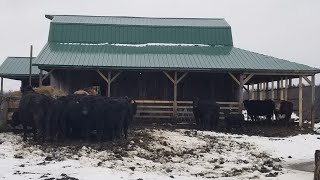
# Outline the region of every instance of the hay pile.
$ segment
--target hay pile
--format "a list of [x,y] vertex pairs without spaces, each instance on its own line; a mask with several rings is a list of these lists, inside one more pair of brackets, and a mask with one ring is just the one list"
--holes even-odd
[[[51,86],[40,86],[42,87],[33,88],[36,92],[42,94],[54,97],[59,96],[64,96],[66,95],[64,91],[57,89]],[[19,97],[21,96],[21,92],[19,91],[12,91],[14,92],[10,92],[9,91],[8,96],[12,97],[14,96]]]

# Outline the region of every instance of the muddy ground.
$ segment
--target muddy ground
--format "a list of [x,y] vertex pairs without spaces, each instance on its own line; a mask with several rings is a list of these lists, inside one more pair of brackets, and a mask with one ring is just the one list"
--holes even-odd
[[[94,136],[89,140],[67,140],[64,142],[46,143],[40,145],[32,141],[31,136],[26,143],[22,143],[16,150],[15,158],[19,159],[23,159],[36,151],[41,160],[36,162],[32,165],[39,166],[45,166],[52,163],[68,160],[83,161],[90,161],[92,167],[103,167],[116,170],[133,172],[137,171],[144,172],[155,172],[165,174],[171,177],[185,175],[192,177],[210,178],[229,177],[240,177],[246,179],[256,179],[260,177],[275,177],[282,173],[282,165],[283,157],[275,157],[270,154],[258,151],[256,145],[241,141],[242,135],[273,137],[286,137],[300,134],[315,133],[308,129],[302,130],[295,125],[289,128],[248,122],[241,127],[232,128],[229,130],[220,125],[217,131],[227,133],[237,137],[219,136],[213,135],[209,132],[197,131],[194,124],[148,123],[141,124],[135,123],[131,126],[127,140],[123,139],[112,142],[96,142]],[[61,177],[54,177],[49,173],[44,173],[39,179],[51,180],[58,179],[64,180],[69,179],[75,180],[76,178],[62,172]],[[17,175],[29,172],[15,171]],[[20,167],[28,166],[28,164],[21,164]]]

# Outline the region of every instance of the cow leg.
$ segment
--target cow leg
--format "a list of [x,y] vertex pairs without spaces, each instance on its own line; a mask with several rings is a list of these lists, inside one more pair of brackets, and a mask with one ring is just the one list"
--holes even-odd
[[27,129],[28,131],[27,126],[24,122],[23,124],[23,134],[24,132],[23,137],[23,141],[26,141],[27,139]]
[[33,135],[33,139],[36,143],[37,139],[37,129],[34,127],[32,127]]

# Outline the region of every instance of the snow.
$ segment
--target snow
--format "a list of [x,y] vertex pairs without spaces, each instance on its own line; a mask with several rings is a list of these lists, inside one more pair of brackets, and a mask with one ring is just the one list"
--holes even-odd
[[[38,145],[31,142],[23,142],[21,136],[10,133],[0,133],[0,179],[38,179],[72,177],[80,179],[151,179],[184,179],[188,180],[212,178],[225,179],[247,179],[251,178],[284,180],[285,179],[312,179],[313,173],[290,169],[290,164],[313,161],[314,151],[320,148],[320,134],[306,134],[283,138],[273,138],[201,131],[178,129],[174,130],[160,129],[143,129],[135,132],[135,136],[120,145],[116,143],[111,145],[112,148],[99,149],[91,144],[84,144],[77,148],[75,144],[59,145]],[[265,177],[270,173],[264,173],[260,171],[264,166],[272,174],[279,174],[275,177]],[[272,168],[283,166],[282,171],[277,171]],[[272,166],[268,167],[267,162],[272,161]],[[315,127],[319,129],[320,125],[318,123]]]

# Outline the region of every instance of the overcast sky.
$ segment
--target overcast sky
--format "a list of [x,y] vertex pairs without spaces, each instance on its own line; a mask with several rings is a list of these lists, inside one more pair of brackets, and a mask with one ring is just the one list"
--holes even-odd
[[[29,56],[30,45],[34,45],[34,55],[37,55],[45,44],[48,36],[50,21],[44,17],[47,14],[101,15],[112,16],[176,17],[192,17],[225,18],[232,28],[234,46],[255,52],[289,60],[293,62],[302,63],[311,66],[320,68],[320,1],[318,0],[211,0],[119,0],[112,1],[104,0],[50,0],[0,0],[0,64],[4,61],[7,56]],[[4,80],[4,90],[20,89],[20,82],[9,80]],[[320,76],[317,76],[317,84],[320,84]]]

